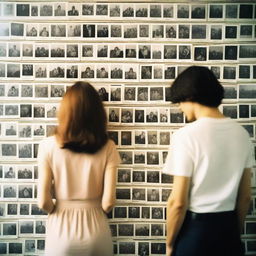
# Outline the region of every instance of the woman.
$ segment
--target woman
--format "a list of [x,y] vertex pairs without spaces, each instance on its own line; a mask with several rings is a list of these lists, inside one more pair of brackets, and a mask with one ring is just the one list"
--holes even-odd
[[[61,102],[58,114],[58,125],[55,135],[44,140],[40,144],[38,158],[39,170],[38,203],[39,207],[49,213],[47,224],[46,243],[45,255],[49,256],[80,255],[96,256],[100,255],[105,256],[112,255],[112,244],[110,231],[105,213],[109,212],[112,208],[115,202],[115,190],[116,168],[119,163],[119,156],[113,141],[109,140],[107,136],[106,125],[106,114],[103,105],[97,92],[89,83],[82,82],[78,82],[68,89]],[[55,195],[56,203],[53,202],[53,191]]]
[[174,176],[173,190],[167,204],[167,255],[178,256],[237,256],[244,255],[239,233],[242,229],[244,220],[250,204],[250,173],[253,162],[250,139],[248,134],[241,126],[231,119],[224,116],[218,109],[224,94],[223,88],[210,70],[204,67],[191,66],[180,74],[174,82],[171,88],[171,101],[179,104],[188,121],[195,121],[176,131],[172,138],[172,144],[163,171]]

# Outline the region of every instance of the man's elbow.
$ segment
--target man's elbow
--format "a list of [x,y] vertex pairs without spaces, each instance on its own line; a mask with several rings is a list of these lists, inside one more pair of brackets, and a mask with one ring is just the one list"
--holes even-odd
[[187,202],[173,199],[171,199],[168,201],[167,208],[173,210],[171,211],[183,212],[187,210]]

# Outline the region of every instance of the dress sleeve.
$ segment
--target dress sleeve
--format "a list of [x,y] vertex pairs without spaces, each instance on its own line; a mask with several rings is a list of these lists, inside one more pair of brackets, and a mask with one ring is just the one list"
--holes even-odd
[[249,145],[248,143],[249,150],[248,148],[248,153],[245,165],[245,168],[252,168],[255,164],[255,158],[256,160],[255,156],[256,152],[255,153],[256,147],[255,149],[251,141],[249,139]]
[[37,160],[39,171],[45,168],[46,167],[50,167],[49,155],[49,151],[47,150],[47,146],[45,141],[44,140],[39,143],[39,144]]
[[120,164],[121,160],[120,162],[120,157],[115,145],[115,144],[111,139],[109,142],[110,146],[109,144],[107,155],[107,159],[106,168],[116,167]]
[[178,176],[182,176],[191,177],[194,169],[194,163],[191,150],[189,146],[188,140],[187,136],[184,136],[184,134],[177,132],[173,134],[171,143],[164,167],[162,171],[167,174]]

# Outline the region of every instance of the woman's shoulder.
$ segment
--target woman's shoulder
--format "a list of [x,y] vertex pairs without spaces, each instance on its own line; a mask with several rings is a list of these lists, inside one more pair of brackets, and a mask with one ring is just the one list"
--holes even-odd
[[47,137],[40,141],[39,145],[42,147],[46,148],[44,149],[49,149],[53,147],[56,143],[56,139],[55,136],[51,136]]

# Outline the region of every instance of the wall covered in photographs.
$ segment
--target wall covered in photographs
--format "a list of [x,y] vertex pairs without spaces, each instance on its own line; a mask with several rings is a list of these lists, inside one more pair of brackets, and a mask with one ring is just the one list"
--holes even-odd
[[[83,80],[91,82],[97,89],[105,105],[108,117],[109,135],[115,142],[119,150],[122,162],[118,168],[117,183],[117,205],[108,217],[110,222],[113,237],[115,255],[165,255],[165,241],[166,201],[172,189],[172,177],[161,173],[174,131],[185,125],[186,121],[178,107],[170,102],[170,85],[179,73],[191,65],[202,65],[211,69],[225,87],[225,98],[220,108],[223,113],[241,123],[250,135],[256,152],[255,136],[256,104],[256,4],[251,2],[213,1],[158,2],[122,3],[113,2],[99,3],[95,2],[31,1],[21,2],[0,2],[0,137],[0,254],[43,255],[46,215],[36,206],[38,172],[36,160],[39,140],[52,134],[56,125],[56,113],[60,100],[67,88],[76,81]],[[251,181],[253,189],[251,206],[244,226],[243,237],[247,255],[256,255],[256,173],[254,168]]]

